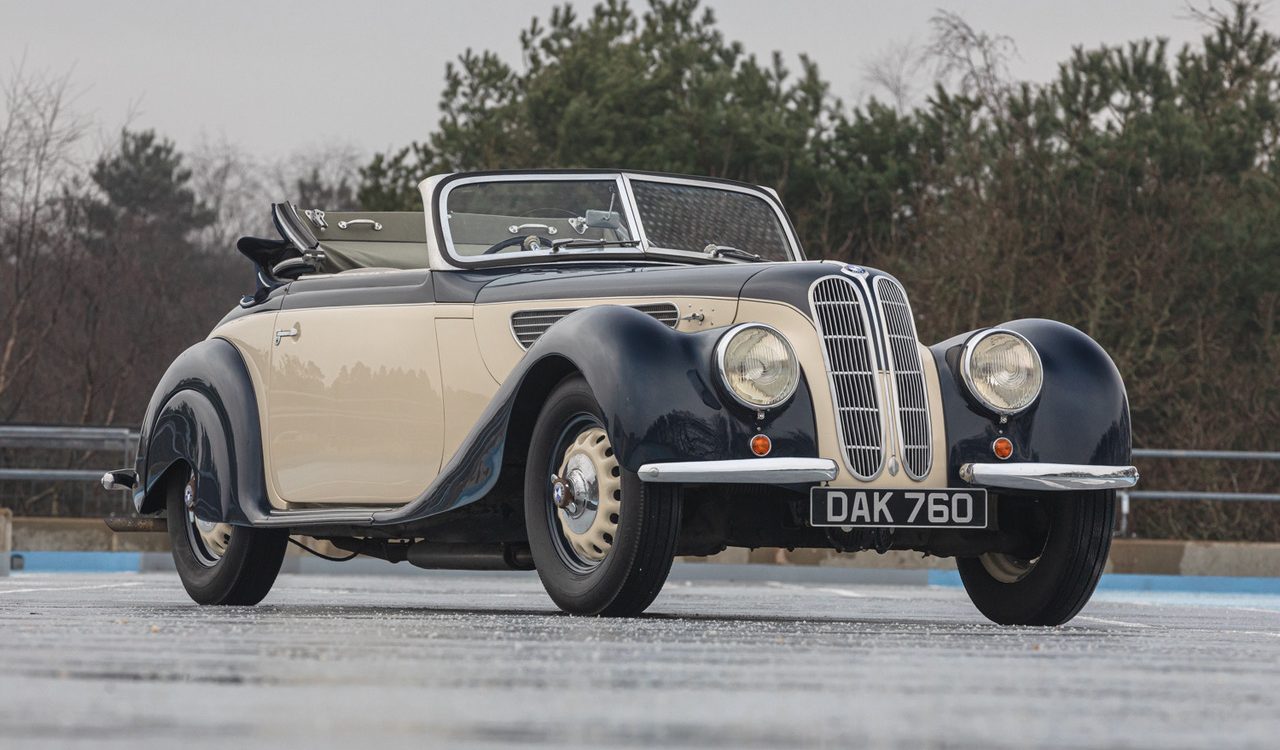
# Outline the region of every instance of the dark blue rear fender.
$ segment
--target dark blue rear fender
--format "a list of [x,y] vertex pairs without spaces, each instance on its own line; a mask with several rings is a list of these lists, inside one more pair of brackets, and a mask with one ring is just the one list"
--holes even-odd
[[1126,389],[1114,363],[1101,346],[1084,333],[1068,325],[1044,319],[1022,319],[998,325],[1024,335],[1037,349],[1044,367],[1044,382],[1040,397],[1027,411],[1010,417],[1005,425],[973,400],[960,375],[960,359],[964,343],[977,331],[962,334],[930,347],[939,368],[947,438],[949,480],[954,486],[960,482],[958,471],[962,463],[995,461],[990,444],[999,436],[1006,435],[1015,443],[1012,461],[1108,465],[1128,465],[1131,461],[1131,431]]
[[241,525],[266,514],[269,508],[264,480],[259,416],[252,382],[239,352],[226,340],[210,339],[192,346],[174,360],[154,392],[141,431],[137,471],[141,480],[134,499],[140,513],[153,513],[164,509],[164,484],[180,464],[194,469],[197,475],[197,516]]

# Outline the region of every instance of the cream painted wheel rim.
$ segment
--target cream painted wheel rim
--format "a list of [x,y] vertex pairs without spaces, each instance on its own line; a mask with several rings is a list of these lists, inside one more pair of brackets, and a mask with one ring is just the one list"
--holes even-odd
[[621,485],[620,468],[604,428],[592,426],[579,433],[565,450],[556,474],[552,479],[552,498],[560,531],[571,550],[588,568],[604,560],[615,542],[621,505]]
[[1039,558],[1028,561],[1019,559],[1006,554],[993,552],[981,555],[980,559],[988,574],[1000,583],[1011,584],[1021,581],[1034,569]]
[[196,476],[193,471],[185,487],[183,500],[186,511],[187,531],[192,550],[198,562],[207,567],[215,567],[225,554],[231,539],[233,528],[230,524],[210,522],[198,519],[194,512],[196,485]]

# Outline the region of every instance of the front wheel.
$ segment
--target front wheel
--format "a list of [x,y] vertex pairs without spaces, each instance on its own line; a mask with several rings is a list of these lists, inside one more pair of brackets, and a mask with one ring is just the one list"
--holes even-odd
[[1022,556],[995,552],[975,557],[957,559],[957,567],[966,590],[974,604],[987,617],[998,624],[1050,626],[1060,625],[1072,619],[1089,600],[1102,574],[1109,551],[1115,511],[1115,491],[1056,493],[1035,498],[1002,496],[999,511],[1001,528],[1020,531],[1028,537],[1028,552]]
[[665,582],[673,560],[681,508],[677,487],[647,484],[620,466],[605,427],[603,414],[584,378],[574,376],[560,384],[545,402],[532,433],[525,478],[525,520],[534,564],[548,594],[563,611],[584,615],[633,616],[643,612],[656,597]]
[[203,605],[255,605],[268,594],[279,572],[288,542],[288,532],[207,522],[198,518],[189,508],[194,500],[197,483],[195,471],[174,478],[166,489],[168,531],[174,562],[183,586],[194,601]]

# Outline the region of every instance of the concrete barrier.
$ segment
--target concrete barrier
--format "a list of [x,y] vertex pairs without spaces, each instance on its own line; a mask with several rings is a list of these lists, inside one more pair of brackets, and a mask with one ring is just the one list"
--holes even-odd
[[[1114,539],[1106,572],[1113,574],[1280,578],[1280,543],[1211,542],[1166,540]],[[81,552],[162,553],[145,555],[147,569],[167,566],[168,536],[162,533],[116,533],[107,528],[101,519],[71,519],[28,517],[10,518],[9,511],[0,509],[0,550],[6,550],[0,563],[0,576],[8,570],[11,550],[51,552]],[[798,568],[852,569],[883,571],[955,571],[954,560],[905,551],[842,553],[818,549],[787,550],[774,548],[731,548],[715,556],[680,558],[680,562],[698,565],[774,565]],[[330,555],[346,554],[322,541],[307,539],[308,545]],[[307,556],[303,551],[291,545],[289,557]],[[299,569],[295,559],[287,562],[287,570]]]
[[[1280,577],[1280,543],[1226,542],[1128,539],[1115,539],[1105,571],[1114,574],[1235,577]],[[709,558],[681,558],[682,562],[699,563],[803,565],[840,568],[955,570],[954,559],[924,556],[917,552],[891,551],[882,555],[871,551],[844,553],[819,549],[788,550],[771,548],[748,549],[732,548]]]
[[8,576],[10,571],[10,559],[12,548],[12,510],[5,508],[0,508],[0,577]]

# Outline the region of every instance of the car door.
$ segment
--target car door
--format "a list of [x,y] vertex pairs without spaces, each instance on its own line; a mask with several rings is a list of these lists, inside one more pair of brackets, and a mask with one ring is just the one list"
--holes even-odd
[[392,506],[408,502],[424,491],[439,471],[442,451],[443,408],[430,276],[427,270],[361,270],[293,282],[276,321],[267,394],[266,416],[268,480],[276,497],[290,504],[354,504]]

